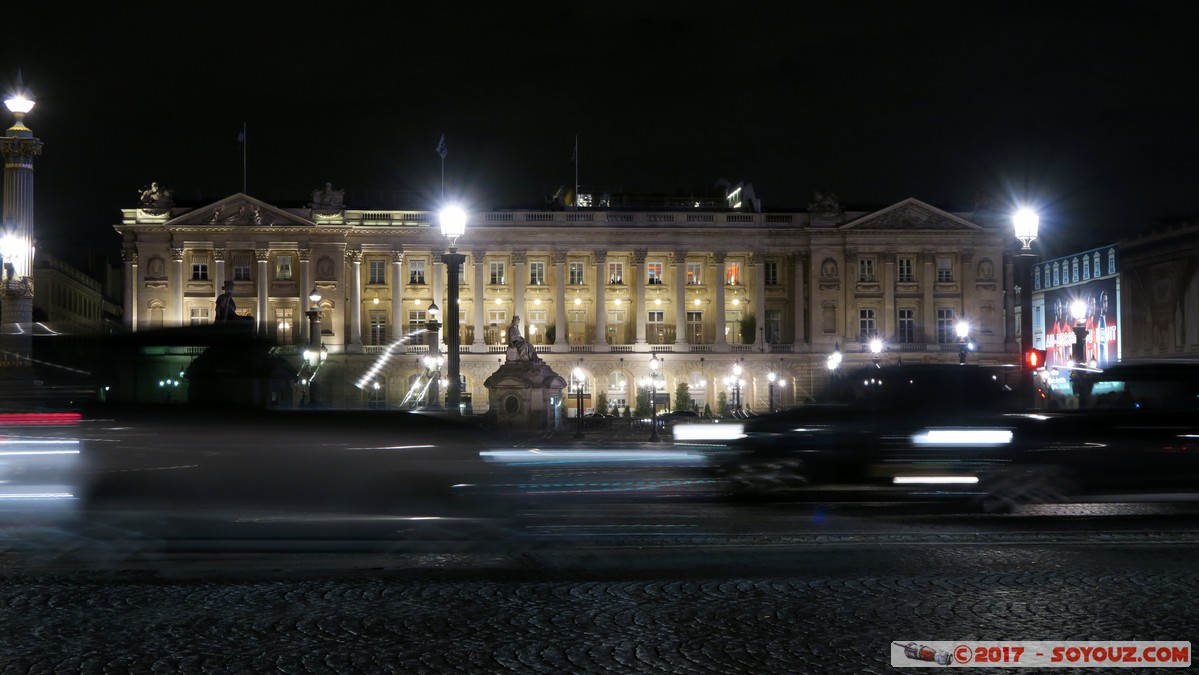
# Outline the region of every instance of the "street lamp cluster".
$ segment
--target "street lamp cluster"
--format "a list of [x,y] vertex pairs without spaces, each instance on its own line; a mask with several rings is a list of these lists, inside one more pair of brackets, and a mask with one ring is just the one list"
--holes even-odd
[[575,368],[572,372],[572,377],[576,394],[576,428],[575,439],[584,439],[583,426],[583,402],[585,378],[584,372],[580,366]]
[[1033,339],[1032,292],[1033,283],[1032,276],[1037,256],[1032,252],[1031,243],[1037,238],[1039,223],[1039,215],[1030,208],[1022,207],[1013,215],[1014,235],[1022,244],[1020,252],[1016,255],[1017,279],[1020,284],[1020,308],[1021,324],[1020,328],[1021,350],[1021,387],[1026,400],[1026,405],[1030,408],[1035,406],[1035,394],[1032,368],[1029,359],[1022,356],[1034,349]]
[[740,363],[735,363],[731,375],[725,377],[725,385],[732,391],[732,410],[734,416],[739,417],[742,415],[742,406],[741,393],[746,381],[742,378],[743,369]]
[[646,384],[650,389],[651,415],[651,423],[652,431],[649,440],[655,442],[660,441],[658,430],[658,421],[656,408],[656,404],[659,370],[661,367],[661,361],[657,355],[653,353],[649,362],[649,366],[651,370],[651,374]]

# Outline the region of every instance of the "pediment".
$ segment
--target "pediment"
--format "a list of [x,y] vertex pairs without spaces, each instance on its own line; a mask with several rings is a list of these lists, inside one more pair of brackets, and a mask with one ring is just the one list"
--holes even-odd
[[979,231],[983,229],[978,225],[913,198],[910,198],[891,206],[869,214],[841,226],[841,230],[901,230],[908,231],[927,230],[950,231]]
[[312,221],[299,217],[292,213],[267,204],[244,194],[238,193],[212,204],[188,212],[168,222],[166,226],[236,226],[259,227],[263,226],[288,227],[311,227],[315,225]]

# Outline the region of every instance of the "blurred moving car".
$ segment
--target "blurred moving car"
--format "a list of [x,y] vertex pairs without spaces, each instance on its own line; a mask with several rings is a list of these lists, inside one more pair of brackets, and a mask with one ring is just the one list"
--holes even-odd
[[1017,372],[972,365],[913,365],[867,368],[844,375],[831,402],[804,406],[747,421],[742,434],[713,462],[713,470],[734,495],[788,494],[825,499],[954,499],[989,511],[1008,510],[1024,504],[1073,500],[1191,498],[1199,495],[1199,367],[1117,366],[1101,372],[1077,373],[1075,386],[1081,403],[1076,410],[1047,413],[1022,410],[1009,381]]
[[225,407],[140,405],[136,406],[101,406],[84,412],[86,434],[83,443],[81,507],[90,512],[125,510],[308,512],[443,516],[460,514],[475,508],[489,508],[486,485],[494,472],[478,455],[491,442],[481,429],[460,419],[407,411],[295,409],[291,410],[260,410]]

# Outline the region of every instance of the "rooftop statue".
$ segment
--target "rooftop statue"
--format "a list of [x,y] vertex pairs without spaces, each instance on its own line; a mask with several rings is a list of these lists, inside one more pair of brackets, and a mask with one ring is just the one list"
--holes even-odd
[[327,182],[323,190],[317,189],[312,192],[312,200],[309,205],[309,208],[325,210],[339,210],[344,208],[344,190],[332,190],[332,184]]
[[152,182],[150,187],[145,189],[139,190],[140,202],[143,208],[168,208],[174,205],[173,196],[173,190],[164,189],[160,188],[158,182]]

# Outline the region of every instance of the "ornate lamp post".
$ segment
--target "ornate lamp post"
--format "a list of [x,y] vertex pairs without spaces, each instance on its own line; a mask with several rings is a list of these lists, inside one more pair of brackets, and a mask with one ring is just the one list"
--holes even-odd
[[958,340],[959,348],[959,364],[963,365],[967,362],[969,324],[964,321],[959,321],[955,328]]
[[440,310],[434,301],[427,309],[427,330],[430,337],[430,343],[429,352],[424,361],[427,371],[431,373],[429,388],[429,408],[440,409],[440,368],[442,361],[439,349],[439,330],[441,326],[438,320]]
[[733,373],[732,382],[734,397],[734,416],[740,417],[742,411],[741,392],[741,388],[744,382],[742,377],[743,369],[740,363],[735,363],[733,367]]
[[884,348],[884,342],[879,338],[873,338],[869,344],[870,350],[873,355],[873,364],[877,367],[881,367],[880,360],[881,362],[881,353]]
[[307,379],[309,404],[315,404],[317,400],[317,387],[315,379],[317,371],[326,353],[322,348],[320,311],[319,304],[322,296],[315,285],[309,294],[310,306],[305,312],[309,322],[309,342],[303,353],[304,362],[309,371]]
[[1033,327],[1032,304],[1033,269],[1037,259],[1030,245],[1038,237],[1039,215],[1030,208],[1022,207],[1012,216],[1015,238],[1022,243],[1021,251],[1015,256],[1016,268],[1016,277],[1020,284],[1020,301],[1021,323],[1020,329],[1021,349],[1021,384],[1027,405],[1030,409],[1035,406],[1034,373],[1028,359],[1023,357],[1033,348]]
[[573,438],[580,439],[584,439],[583,426],[583,393],[585,378],[584,372],[581,367],[576,367],[573,371],[573,378],[575,382],[576,396],[576,432]]
[[651,371],[650,381],[651,397],[651,420],[652,432],[649,440],[655,442],[660,441],[658,430],[658,421],[656,413],[656,403],[657,381],[658,372],[661,366],[661,362],[656,354],[651,354],[651,358],[649,364]]
[[3,296],[0,305],[0,321],[6,328],[0,342],[0,349],[7,353],[0,368],[5,373],[1,379],[9,386],[20,389],[36,381],[30,362],[33,300],[34,214],[34,158],[41,154],[42,143],[23,122],[35,104],[18,76],[16,91],[3,102],[16,121],[0,138],[0,151],[4,164],[2,253],[3,257]]
[[440,214],[441,233],[449,239],[449,250],[442,256],[448,271],[446,320],[445,324],[448,354],[446,361],[448,374],[447,397],[446,405],[453,414],[459,414],[461,399],[459,313],[458,305],[459,287],[459,272],[465,260],[465,255],[457,253],[456,246],[457,239],[464,234],[467,218],[466,212],[459,207],[450,206],[443,209]]
[[768,373],[767,377],[768,381],[768,407],[771,413],[775,411],[774,387],[777,377],[776,373],[772,371]]

